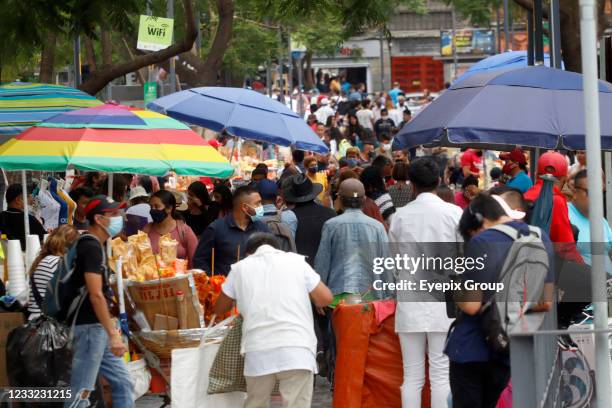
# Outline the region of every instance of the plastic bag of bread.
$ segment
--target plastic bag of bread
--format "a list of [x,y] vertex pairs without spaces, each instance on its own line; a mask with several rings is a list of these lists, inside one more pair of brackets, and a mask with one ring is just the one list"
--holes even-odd
[[143,261],[143,260],[153,255],[151,244],[147,234],[141,231],[140,231],[135,235],[133,235],[128,238],[129,242],[135,250],[138,261],[140,265]]
[[155,280],[159,279],[159,275],[155,258],[152,254],[151,256],[143,259],[140,263],[138,269],[139,269],[138,273],[143,276],[144,280]]
[[159,246],[160,256],[161,260],[164,265],[172,265],[177,258],[177,252],[178,242],[171,238],[169,234],[165,234],[160,237],[159,242]]

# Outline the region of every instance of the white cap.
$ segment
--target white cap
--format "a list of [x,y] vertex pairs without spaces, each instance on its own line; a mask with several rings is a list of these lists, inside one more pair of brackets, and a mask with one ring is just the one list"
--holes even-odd
[[491,195],[500,205],[503,209],[507,216],[508,216],[515,220],[523,220],[526,215],[526,213],[522,211],[516,210],[511,209],[507,202],[504,199],[497,195]]
[[129,200],[131,201],[133,199],[141,197],[148,197],[148,195],[144,187],[140,186],[136,186],[130,190]]

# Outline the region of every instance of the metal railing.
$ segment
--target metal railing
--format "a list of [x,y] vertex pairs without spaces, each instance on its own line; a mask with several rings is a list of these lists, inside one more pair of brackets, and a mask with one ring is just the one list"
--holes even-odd
[[[512,379],[512,398],[514,407],[554,408],[561,407],[588,407],[595,399],[595,380],[593,376],[595,367],[590,366],[582,351],[567,351],[558,346],[558,336],[575,334],[584,335],[591,335],[597,333],[612,333],[612,329],[596,330],[556,330],[557,324],[556,307],[546,315],[540,328],[536,331],[517,332],[510,334],[510,352]],[[575,369],[579,374],[573,373]]]

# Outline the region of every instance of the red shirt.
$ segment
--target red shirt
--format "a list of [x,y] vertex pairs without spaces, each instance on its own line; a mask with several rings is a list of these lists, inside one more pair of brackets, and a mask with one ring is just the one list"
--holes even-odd
[[[559,254],[564,259],[582,263],[584,262],[576,247],[573,232],[570,224],[566,199],[557,186],[553,186],[553,202],[551,226],[549,233],[550,238],[554,245],[555,252]],[[534,201],[539,197],[543,183],[543,179],[538,179],[535,185],[524,193],[524,198],[529,201]]]
[[454,200],[456,205],[463,209],[467,208],[470,202],[465,196],[462,190],[455,192]]
[[477,155],[472,149],[467,149],[462,155],[460,160],[462,168],[468,166],[470,167],[470,172],[477,174],[479,174],[482,166],[482,158]]

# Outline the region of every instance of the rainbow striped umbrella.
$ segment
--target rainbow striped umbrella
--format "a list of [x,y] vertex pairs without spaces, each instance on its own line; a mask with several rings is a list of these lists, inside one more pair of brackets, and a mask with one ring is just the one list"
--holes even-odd
[[96,107],[76,110],[57,115],[34,126],[0,146],[0,167],[9,170],[63,171],[70,166],[87,171],[122,172],[161,176],[173,171],[181,175],[202,175],[214,177],[230,177],[234,170],[229,162],[203,139],[185,125],[169,117],[153,112],[112,104],[107,104]]
[[57,85],[16,82],[0,86],[0,144],[10,139],[10,137],[21,133],[29,127],[58,114],[77,109],[102,105],[96,98],[77,89]]

